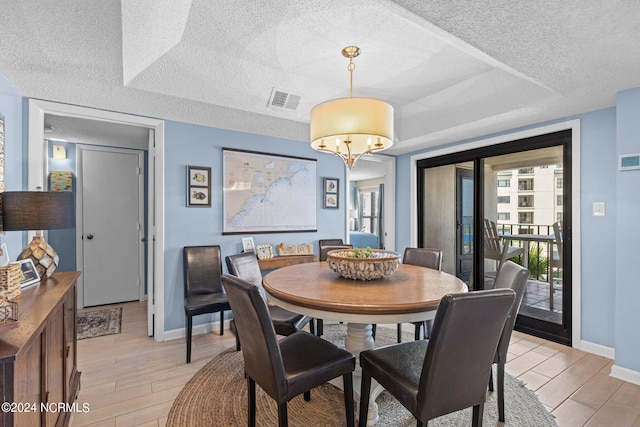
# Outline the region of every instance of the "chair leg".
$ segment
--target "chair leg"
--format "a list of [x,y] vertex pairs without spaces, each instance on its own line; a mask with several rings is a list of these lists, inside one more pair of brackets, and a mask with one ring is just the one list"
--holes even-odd
[[237,335],[237,331],[235,337],[236,347],[236,351],[240,351],[241,349],[241,347],[238,334]]
[[376,333],[377,326],[376,324],[372,324],[372,336],[375,341]]
[[220,335],[222,336],[224,333],[224,311],[221,311],[220,314]]
[[343,375],[343,382],[344,394],[345,408],[347,427],[354,427],[354,406],[353,391],[353,387],[352,372],[347,374]]
[[425,421],[423,422],[419,420],[417,420],[416,426],[419,427],[427,427],[428,425],[428,421]]
[[317,319],[316,324],[316,328],[317,336],[320,337],[323,335],[323,319]]
[[278,404],[278,413],[279,427],[288,427],[288,419],[287,406],[287,402],[282,403]]
[[492,392],[494,391],[493,374],[493,370],[491,370],[491,371],[488,384],[488,389],[491,393]]
[[192,318],[191,316],[187,316],[186,321],[187,319],[186,344],[187,348],[186,349],[186,363],[190,363],[191,361],[191,356],[192,334]]
[[425,339],[430,338],[430,336],[433,324],[433,320],[428,320],[423,323],[425,324],[424,337]]
[[402,341],[402,325],[403,324],[399,323],[397,325],[397,343],[401,343]]
[[255,427],[256,423],[256,385],[253,379],[247,376],[248,392],[248,427]]
[[499,421],[505,422],[504,396],[504,385],[505,367],[504,363],[501,362],[497,364],[497,380],[498,396],[497,401],[498,403]]
[[483,417],[483,413],[484,403],[480,403],[480,404],[473,407],[472,423],[472,427],[482,427]]
[[312,335],[316,335],[315,329],[315,324],[316,320],[312,318],[309,323],[309,326],[310,332]]
[[309,389],[308,391],[304,392],[304,399],[307,403],[308,402],[311,400],[311,394]]
[[425,322],[414,322],[415,330],[414,336],[414,340],[416,341],[420,340],[420,335],[422,327],[423,329],[424,323]]
[[370,391],[371,383],[371,375],[362,370],[361,387],[360,399],[359,416],[359,427],[366,427],[367,423],[368,412]]

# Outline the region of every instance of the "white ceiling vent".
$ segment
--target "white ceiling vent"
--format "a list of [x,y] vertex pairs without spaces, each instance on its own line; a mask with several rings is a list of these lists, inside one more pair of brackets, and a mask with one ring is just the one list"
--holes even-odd
[[301,96],[294,94],[278,89],[274,87],[271,94],[269,101],[268,107],[277,110],[296,111],[300,103]]

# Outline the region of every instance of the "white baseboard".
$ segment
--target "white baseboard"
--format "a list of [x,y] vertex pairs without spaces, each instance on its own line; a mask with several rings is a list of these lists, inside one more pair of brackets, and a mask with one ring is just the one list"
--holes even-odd
[[[220,324],[219,320],[214,322],[206,323],[193,326],[192,332],[192,336],[209,333],[213,331],[219,331]],[[186,335],[186,324],[185,327],[167,331],[164,332],[163,340],[167,341],[184,338]],[[229,329],[229,319],[225,319],[224,324],[224,329]]]
[[640,372],[618,366],[614,364],[611,369],[610,376],[636,385],[640,385]]
[[577,348],[583,351],[611,359],[615,359],[615,350],[614,348],[601,345],[586,341],[579,341]]

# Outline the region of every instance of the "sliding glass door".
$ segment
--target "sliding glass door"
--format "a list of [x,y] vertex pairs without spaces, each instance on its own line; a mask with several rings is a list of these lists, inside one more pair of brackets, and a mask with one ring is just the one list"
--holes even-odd
[[456,275],[466,282],[475,290],[491,288],[503,259],[490,251],[485,251],[484,226],[496,228],[502,247],[521,248],[511,260],[528,268],[530,274],[516,329],[562,343],[571,344],[571,280],[570,261],[571,215],[570,130],[420,161],[418,165],[419,246],[424,247],[438,247],[444,250],[443,270]]

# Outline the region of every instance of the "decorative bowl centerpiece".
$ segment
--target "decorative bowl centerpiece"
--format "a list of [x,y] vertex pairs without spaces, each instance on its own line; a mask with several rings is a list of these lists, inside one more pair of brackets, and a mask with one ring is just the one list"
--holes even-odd
[[328,266],[342,277],[357,280],[375,280],[393,274],[398,268],[400,264],[400,255],[395,252],[383,250],[375,250],[368,247],[365,249],[356,248],[350,249],[338,249],[327,252],[327,262]]

